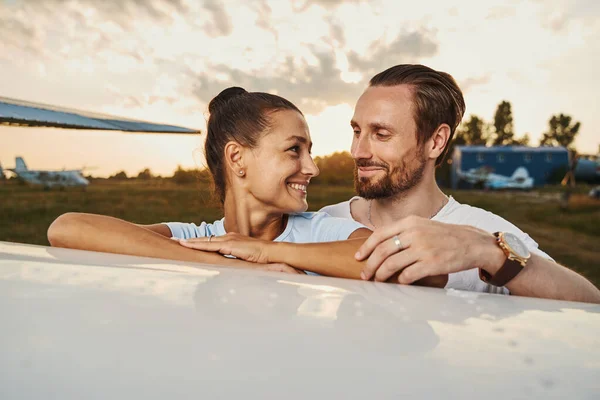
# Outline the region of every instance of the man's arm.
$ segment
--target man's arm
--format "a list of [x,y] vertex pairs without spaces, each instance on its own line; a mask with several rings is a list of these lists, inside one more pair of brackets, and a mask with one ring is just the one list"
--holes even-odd
[[68,213],[60,216],[52,223],[48,230],[48,240],[52,246],[112,253],[205,263],[228,266],[249,267],[256,267],[252,264],[239,260],[232,260],[213,253],[194,251],[183,247],[177,242],[168,238],[161,233],[112,217],[99,215],[79,213]]
[[[582,276],[567,268],[551,260],[536,254],[532,254],[525,268],[505,285],[513,295],[594,303],[600,303],[600,291],[590,282]],[[476,250],[480,254],[479,259],[486,261],[480,266],[492,276],[500,269],[506,260],[506,256],[496,243],[496,238],[490,234],[491,240]]]
[[[475,268],[482,268],[493,276],[506,260],[506,256],[496,242],[496,238],[488,232],[470,226],[446,224],[412,216],[376,230],[363,245],[357,255],[357,260],[368,260],[363,271],[364,279],[387,280],[394,274],[398,274],[397,280],[401,283],[410,283],[427,276],[447,274]],[[527,265],[506,287],[515,295],[575,301],[600,303],[600,291],[582,276],[552,261],[533,254]]]

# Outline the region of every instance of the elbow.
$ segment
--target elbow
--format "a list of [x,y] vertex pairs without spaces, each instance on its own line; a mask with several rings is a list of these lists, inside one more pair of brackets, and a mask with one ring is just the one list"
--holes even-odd
[[76,237],[77,227],[81,221],[82,214],[70,212],[62,215],[55,219],[49,227],[47,233],[47,238],[51,246],[56,247],[70,247]]

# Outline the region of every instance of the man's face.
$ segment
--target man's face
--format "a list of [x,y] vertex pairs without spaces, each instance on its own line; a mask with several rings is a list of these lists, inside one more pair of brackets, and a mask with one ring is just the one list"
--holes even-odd
[[369,87],[358,100],[351,124],[354,131],[351,153],[355,163],[355,189],[360,196],[367,199],[385,198],[406,192],[418,184],[422,179],[427,160],[423,146],[417,145],[417,130],[414,118],[414,107],[410,87],[405,85],[390,87]]

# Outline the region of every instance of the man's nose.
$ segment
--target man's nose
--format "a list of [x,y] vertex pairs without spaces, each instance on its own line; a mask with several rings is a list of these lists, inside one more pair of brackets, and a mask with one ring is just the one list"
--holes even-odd
[[368,135],[364,134],[359,135],[354,137],[352,144],[351,150],[351,154],[354,159],[368,159],[372,157],[369,140],[368,139]]

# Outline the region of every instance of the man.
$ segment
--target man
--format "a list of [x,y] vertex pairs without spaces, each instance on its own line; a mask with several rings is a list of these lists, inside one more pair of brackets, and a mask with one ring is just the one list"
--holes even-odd
[[450,75],[421,65],[397,65],[372,78],[368,87],[358,100],[351,123],[354,133],[351,152],[355,162],[355,186],[359,197],[321,209],[334,216],[352,218],[375,231],[355,255],[357,260],[369,259],[361,274],[362,279],[382,281],[393,279],[408,284],[426,277],[441,276],[446,288],[591,302],[600,302],[600,291],[583,277],[556,263],[540,249],[533,239],[503,218],[481,209],[461,204],[441,191],[435,180],[435,169],[443,160],[449,144],[466,108],[461,90]]

